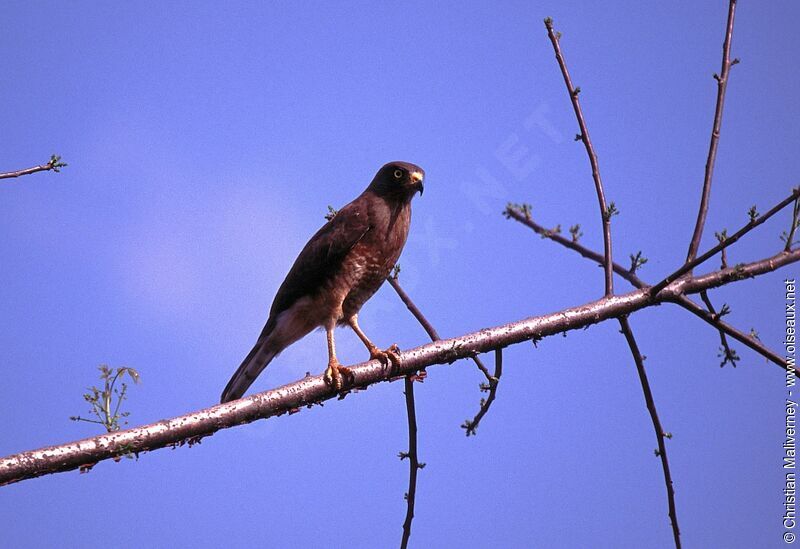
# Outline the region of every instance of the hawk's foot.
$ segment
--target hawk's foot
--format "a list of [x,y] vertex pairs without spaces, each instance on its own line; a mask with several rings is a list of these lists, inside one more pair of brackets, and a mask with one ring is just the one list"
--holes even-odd
[[383,364],[388,366],[390,365],[394,368],[398,368],[400,364],[400,359],[399,355],[400,349],[396,344],[390,345],[390,347],[383,351],[375,347],[370,348],[370,359],[378,359]]
[[339,371],[341,365],[334,359],[330,360],[327,368],[324,373],[323,378],[326,384],[327,384],[336,390],[340,389],[342,385],[342,377]]
[[340,391],[345,383],[350,384],[354,384],[354,375],[351,369],[343,366],[336,360],[330,360],[328,366],[329,367],[325,370],[323,378],[326,383],[334,389]]

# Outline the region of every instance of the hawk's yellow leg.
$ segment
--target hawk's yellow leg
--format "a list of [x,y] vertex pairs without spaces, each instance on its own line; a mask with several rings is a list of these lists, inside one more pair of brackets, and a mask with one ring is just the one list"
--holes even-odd
[[347,320],[348,324],[367,348],[370,354],[370,359],[377,359],[387,365],[391,364],[396,367],[400,364],[399,350],[398,346],[394,344],[384,351],[375,346],[361,329],[357,321],[357,315],[354,315]]
[[329,323],[326,327],[327,342],[329,359],[328,366],[324,373],[324,381],[338,391],[343,387],[343,376],[347,378],[351,383],[353,380],[353,375],[350,369],[345,367],[340,364],[336,356],[335,348],[334,331],[335,323]]

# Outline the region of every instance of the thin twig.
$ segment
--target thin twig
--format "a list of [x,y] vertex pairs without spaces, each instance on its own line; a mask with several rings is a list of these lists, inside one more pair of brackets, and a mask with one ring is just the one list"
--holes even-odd
[[110,415],[111,399],[113,395],[114,387],[117,380],[124,370],[117,369],[117,370],[111,381],[110,386],[106,384],[105,410],[106,417],[110,426],[112,424],[111,419],[113,417],[118,417],[117,413],[121,404],[124,399],[125,389],[124,383],[122,393],[118,399],[113,415]]
[[496,397],[496,393],[500,378],[502,374],[503,361],[502,348],[497,348],[495,351],[495,369],[493,378],[489,380],[487,384],[483,384],[482,388],[489,392],[486,399],[481,399],[481,404],[478,412],[472,420],[467,420],[462,426],[466,431],[467,436],[475,435],[480,422],[489,410]]
[[695,267],[706,261],[717,253],[733,244],[750,231],[766,221],[771,217],[800,197],[800,187],[796,187],[790,195],[779,203],[766,213],[753,218],[737,232],[723,240],[717,245],[699,257],[686,263],[671,274],[666,277],[660,282],[651,287],[650,291],[652,296],[655,296],[662,290],[672,282],[684,275],[691,272]]
[[391,276],[386,279],[412,314],[427,333],[432,341],[436,341],[441,339],[438,333],[400,285],[399,282],[395,276]]
[[[739,330],[720,320],[714,318],[713,314],[684,296],[684,298],[676,302],[676,303],[706,322],[717,327],[725,332],[725,334],[745,345],[763,356],[768,360],[786,369],[790,367],[784,357],[780,356],[772,350],[766,347],[756,338]],[[800,375],[800,368],[792,367],[796,375]]]
[[[722,248],[721,252],[720,265],[720,269],[728,268],[727,259],[727,250]],[[727,231],[728,230],[724,229],[719,232],[715,232],[715,236],[718,242],[723,243],[727,238]]]
[[700,204],[694,232],[691,240],[687,256],[686,263],[691,263],[695,258],[698,251],[706,219],[714,169],[720,134],[725,95],[731,66],[739,61],[730,59],[730,53],[735,14],[736,0],[730,0],[723,50],[720,75],[714,74],[717,84],[717,95],[715,112],[704,176],[704,180]]
[[677,517],[673,483],[665,443],[665,437],[670,435],[664,432],[656,408],[644,365],[644,358],[639,349],[627,317],[623,315],[618,318],[623,333],[629,346],[636,365],[646,403],[657,439],[658,447],[657,453],[661,460],[664,477],[668,498],[669,515],[671,522],[675,546],[677,549],[681,547],[680,535]]
[[78,421],[90,423],[93,423],[106,426],[108,422],[96,420],[80,417],[82,416],[73,416],[69,419],[73,419],[74,421]]
[[793,212],[790,230],[786,235],[785,251],[790,251],[794,243],[794,236],[800,222],[800,199],[796,199],[793,209]]
[[412,522],[414,517],[414,512],[417,478],[418,470],[424,467],[424,464],[420,464],[418,460],[417,441],[417,430],[414,395],[414,375],[405,376],[405,389],[404,391],[406,403],[408,423],[408,427],[409,449],[407,454],[401,454],[401,459],[408,458],[409,462],[409,484],[407,494],[406,492],[407,511],[403,526],[403,534],[401,544],[401,549],[406,549],[410,538]]
[[603,262],[605,279],[605,296],[612,295],[614,291],[613,286],[611,227],[610,222],[614,209],[607,207],[596,154],[593,147],[578,98],[580,89],[573,86],[560,46],[560,33],[556,33],[553,28],[553,22],[551,18],[546,18],[544,22],[568,91],[581,133],[577,136],[584,144],[591,166],[593,178],[602,220],[602,231],[604,243],[604,258]]
[[[405,377],[405,387],[404,391],[406,404],[408,427],[409,449],[407,454],[401,454],[401,458],[409,458],[409,486],[405,496],[407,504],[407,511],[403,526],[403,534],[401,542],[401,548],[406,549],[410,538],[412,522],[414,517],[414,513],[417,477],[419,467],[417,447],[417,431],[414,392],[414,375]],[[432,341],[440,340],[438,333],[400,285],[397,279],[397,270],[394,274],[387,279],[402,301],[428,334]]]
[[50,171],[59,172],[61,168],[65,167],[68,165],[60,161],[61,157],[57,155],[51,155],[51,159],[45,164],[25,169],[9,172],[0,172],[0,179],[15,178],[43,171]]
[[[764,357],[785,369],[789,367],[785,359],[764,345],[760,341],[717,318],[686,296],[678,296],[676,303],[720,331],[740,342]],[[504,213],[509,219],[513,219],[530,228],[538,234],[578,253],[582,256],[602,265],[603,258],[601,254],[582,245],[575,240],[568,239],[538,224],[528,215],[513,206],[508,206]],[[650,286],[632,272],[617,263],[613,263],[614,272],[640,290]],[[800,369],[795,368],[795,372],[800,376]]]
[[[601,254],[582,245],[575,239],[570,239],[535,222],[532,218],[513,205],[508,205],[506,209],[503,213],[507,218],[512,219],[528,227],[538,234],[576,252],[586,258],[595,261],[602,267],[604,263],[604,256]],[[612,270],[636,287],[640,288],[648,286],[628,269],[612,261]]]

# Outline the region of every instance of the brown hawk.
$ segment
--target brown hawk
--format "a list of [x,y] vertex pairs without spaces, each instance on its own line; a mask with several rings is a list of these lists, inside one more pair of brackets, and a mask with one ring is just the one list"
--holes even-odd
[[400,161],[387,163],[377,173],[365,191],[342,209],[312,237],[301,251],[275,296],[268,320],[255,345],[228,383],[220,398],[223,403],[240,398],[257,377],[280,352],[318,327],[324,327],[327,333],[328,365],[323,378],[337,390],[342,386],[343,375],[347,376],[351,373],[337,361],[333,331],[336,325],[349,325],[368,349],[371,358],[397,363],[396,345],[382,352],[371,342],[358,325],[357,316],[362,306],[382,285],[401,254],[409,231],[412,199],[416,192],[423,192],[424,171],[416,165]]

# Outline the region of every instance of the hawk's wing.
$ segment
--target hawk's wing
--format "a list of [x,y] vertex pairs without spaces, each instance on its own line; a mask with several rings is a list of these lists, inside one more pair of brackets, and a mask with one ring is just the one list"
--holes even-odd
[[227,402],[241,397],[247,389],[274,357],[283,350],[281,345],[270,344],[270,335],[275,328],[281,313],[290,309],[297,300],[305,296],[317,293],[325,287],[325,281],[338,272],[346,255],[367,233],[371,228],[368,220],[368,208],[363,195],[346,206],[311,238],[300,253],[279,289],[271,307],[269,319],[255,345],[234,374],[222,394],[221,402]]
[[318,292],[326,280],[338,272],[346,255],[367,233],[371,228],[368,219],[367,206],[361,196],[339,211],[334,217],[314,234],[302,250],[277,292],[270,311],[270,318],[262,333],[262,337],[270,331],[275,318],[300,298]]

